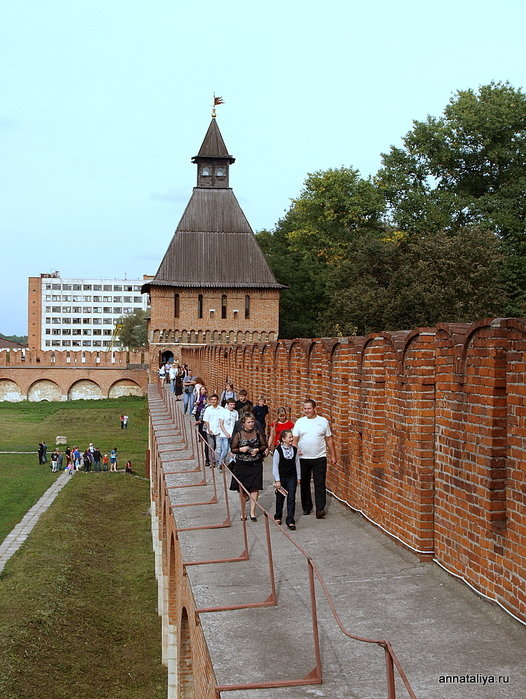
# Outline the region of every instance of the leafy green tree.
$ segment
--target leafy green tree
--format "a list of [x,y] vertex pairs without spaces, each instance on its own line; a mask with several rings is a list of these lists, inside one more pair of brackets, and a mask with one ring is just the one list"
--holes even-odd
[[[339,268],[347,259],[356,239],[367,233],[379,237],[383,230],[381,219],[384,209],[383,196],[372,183],[361,178],[355,169],[343,168],[315,172],[307,177],[304,188],[287,213],[278,223],[272,232],[262,231],[257,234],[257,238],[278,281],[288,287],[281,292],[280,313],[280,336],[287,338],[320,336],[326,329],[325,315],[331,300],[327,293],[329,280],[334,268]],[[342,326],[341,332],[348,334],[352,328]]]
[[132,313],[121,317],[117,322],[119,340],[122,346],[131,350],[137,350],[146,347],[147,343],[147,320],[148,316],[147,312],[141,309],[137,309]]
[[425,121],[415,121],[412,129],[403,139],[403,148],[393,148],[383,156],[383,165],[376,180],[388,203],[391,223],[405,231],[418,233],[443,231],[454,233],[470,225],[493,232],[499,238],[504,259],[500,269],[507,290],[508,302],[500,311],[522,315],[526,313],[526,258],[524,254],[526,245],[526,95],[509,84],[493,82],[476,90],[457,91],[439,118],[429,116]]

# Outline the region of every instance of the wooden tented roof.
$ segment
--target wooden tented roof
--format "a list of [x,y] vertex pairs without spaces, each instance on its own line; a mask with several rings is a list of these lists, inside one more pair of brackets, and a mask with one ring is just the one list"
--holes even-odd
[[276,281],[261,250],[256,241],[252,230],[231,189],[211,189],[196,187],[154,279],[143,286],[143,292],[152,286],[282,288]]

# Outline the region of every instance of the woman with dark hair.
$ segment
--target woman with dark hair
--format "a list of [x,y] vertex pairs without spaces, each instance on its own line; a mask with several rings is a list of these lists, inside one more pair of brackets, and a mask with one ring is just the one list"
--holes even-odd
[[[259,491],[263,489],[263,457],[267,447],[267,441],[265,435],[255,427],[256,420],[253,413],[248,413],[243,416],[243,423],[241,429],[235,432],[232,438],[231,451],[235,456],[234,475],[250,495],[250,520],[256,523],[256,505],[259,495]],[[233,478],[229,490],[240,491],[242,503],[241,519],[246,519],[245,509],[248,496],[244,489],[240,489],[238,482]]]

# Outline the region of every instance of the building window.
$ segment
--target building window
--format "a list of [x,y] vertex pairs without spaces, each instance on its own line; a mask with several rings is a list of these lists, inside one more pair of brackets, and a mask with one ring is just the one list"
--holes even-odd
[[91,341],[89,340],[83,340],[82,342],[82,346],[86,347],[90,347],[91,345]]
[[[61,301],[62,299],[61,295],[52,295],[51,300],[54,301]],[[47,298],[46,299],[47,301]]]
[[174,297],[174,317],[179,319],[180,315],[180,296],[177,292]]
[[91,324],[91,318],[83,318],[82,321],[83,324],[89,324],[87,325]]
[[140,296],[134,296],[133,299],[134,303],[142,303],[142,300]]
[[81,302],[83,299],[82,295],[73,295],[72,297],[72,301],[75,302]]
[[93,290],[96,291],[101,291],[102,289],[102,285],[93,285]]
[[62,323],[65,324],[71,324],[71,318],[69,317],[63,317],[62,319]]
[[48,313],[52,312],[51,311],[51,306],[46,306],[45,308],[45,312]]
[[226,320],[227,316],[227,297],[226,295],[222,295],[221,306],[221,318]]
[[204,295],[200,294],[198,296],[198,318],[203,318],[203,296]]
[[93,324],[102,324],[102,319],[100,318],[93,318]]
[[120,285],[115,285],[114,287],[114,291],[122,291],[122,286]]
[[60,340],[52,340],[51,342],[51,346],[58,347],[61,345]]
[[52,324],[61,324],[61,319],[59,318],[52,318]]
[[133,287],[131,286],[125,285],[124,287],[124,291],[130,291],[130,293],[133,289]]
[[47,335],[50,335],[51,333],[51,331],[48,327],[45,331],[46,336]]
[[112,319],[110,318],[103,318],[103,324],[112,324]]
[[102,346],[102,342],[99,340],[94,340],[93,342],[93,346],[98,347]]
[[82,290],[82,286],[79,284],[73,284],[73,290],[79,291]]
[[124,296],[123,298],[123,302],[126,303],[131,303],[132,301],[132,300],[131,296]]
[[83,286],[83,290],[86,290],[91,291],[92,289],[92,285],[90,284],[84,284]]
[[62,329],[58,328],[60,329],[52,329],[52,335],[61,335],[62,333]]
[[90,336],[92,335],[92,331],[89,329],[85,329],[82,331],[82,335],[85,336]]
[[250,295],[247,294],[245,297],[245,319],[249,319],[250,317]]
[[56,313],[60,313],[61,311],[61,307],[59,306],[53,306],[51,312]]
[[92,307],[86,307],[88,306],[84,307],[84,312],[89,313],[93,312],[92,311]]
[[69,295],[63,295],[62,300],[63,302],[67,302],[71,301],[71,296]]
[[92,300],[92,296],[90,295],[85,295],[83,299],[84,302],[91,302]]
[[67,347],[71,346],[71,341],[69,340],[63,340],[62,342],[62,346]]
[[81,335],[81,330],[79,329],[73,329],[72,331],[72,335]]
[[122,314],[122,307],[113,307],[113,313],[116,314]]
[[51,345],[51,341],[50,340],[46,340],[45,343],[46,346],[50,346]]
[[64,328],[63,331],[63,335],[71,335],[72,333],[71,329],[68,329]]
[[225,177],[226,173],[224,168],[222,167],[217,167],[215,173],[217,177]]
[[106,291],[112,291],[112,285],[103,285],[103,290]]
[[71,313],[71,306],[63,306],[62,308],[62,312],[65,313]]
[[202,176],[206,177],[210,176],[210,168],[208,167],[203,167],[201,171]]
[[91,312],[96,313],[101,313],[101,307],[95,306],[97,307],[93,307],[93,311]]
[[93,335],[100,335],[102,334],[102,330],[100,329],[94,329],[93,331]]
[[59,284],[52,284],[52,289],[56,290],[60,290],[61,289],[61,285]]
[[122,297],[120,296],[114,296],[113,298],[113,302],[121,303],[122,301]]
[[79,340],[73,340],[72,342],[72,346],[80,347],[81,345],[81,341]]
[[63,284],[63,290],[71,290],[72,287],[71,284]]

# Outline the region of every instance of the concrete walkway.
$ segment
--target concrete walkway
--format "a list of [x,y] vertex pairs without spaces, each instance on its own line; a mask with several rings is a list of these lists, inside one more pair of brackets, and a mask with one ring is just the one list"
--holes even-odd
[[21,521],[17,524],[0,545],[0,573],[7,562],[22,545],[42,514],[47,510],[60,491],[72,476],[67,472],[63,472],[48,489],[37,502],[24,516]]
[[[329,498],[327,517],[321,521],[297,511],[297,530],[292,535],[314,559],[327,585],[345,627],[353,634],[390,640],[419,699],[515,699],[526,696],[526,628],[494,604],[486,601],[431,561],[423,561],[335,499]],[[200,613],[200,618],[219,685],[306,677],[314,666],[307,569],[306,561],[272,522],[271,534],[278,599],[278,606]],[[377,646],[350,640],[341,633],[317,584],[318,613],[323,669],[323,684],[299,687],[221,692],[224,699],[304,699],[312,696],[334,699],[383,699],[387,696],[383,651]],[[264,518],[259,514],[257,523],[247,521],[249,560],[188,566],[187,570],[198,609],[264,601],[270,592]],[[202,504],[211,498],[210,470],[207,486],[196,487],[202,476],[198,473],[167,475],[172,505],[184,505],[173,510],[179,528],[218,524],[225,520],[225,494],[222,477],[218,472],[218,504]],[[232,527],[178,532],[185,561],[206,561],[239,556],[244,547],[238,495],[226,490],[232,513]],[[160,400],[150,396],[150,409],[155,431],[166,450],[177,445]],[[260,503],[273,515],[274,494],[270,460],[266,461]],[[170,470],[192,467],[191,459],[167,465]],[[408,697],[403,687],[397,681],[397,698]],[[183,483],[194,487],[180,488]]]

